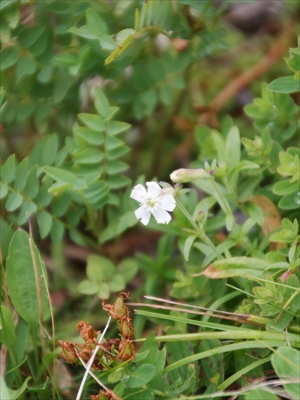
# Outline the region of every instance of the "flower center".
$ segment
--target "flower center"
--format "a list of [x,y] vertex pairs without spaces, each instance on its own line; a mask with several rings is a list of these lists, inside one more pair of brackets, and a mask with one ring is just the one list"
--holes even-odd
[[159,204],[159,200],[156,198],[151,198],[151,197],[146,200],[145,204],[148,210],[149,209],[156,209]]

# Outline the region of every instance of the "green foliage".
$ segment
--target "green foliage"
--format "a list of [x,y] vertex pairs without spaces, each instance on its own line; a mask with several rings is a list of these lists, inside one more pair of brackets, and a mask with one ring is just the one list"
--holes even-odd
[[[179,0],[82,1],[1,1],[0,131],[1,161],[0,197],[1,290],[0,329],[1,354],[7,355],[0,387],[0,399],[76,398],[71,386],[78,388],[83,368],[61,373],[56,348],[55,335],[66,341],[79,320],[90,318],[101,330],[106,321],[99,313],[99,299],[109,299],[114,293],[130,290],[133,300],[155,309],[137,311],[133,321],[136,333],[133,349],[133,327],[127,337],[112,339],[109,349],[99,347],[104,368],[93,372],[110,391],[98,395],[101,400],[113,396],[136,399],[238,397],[248,399],[298,398],[300,255],[298,218],[300,174],[297,122],[299,111],[295,93],[299,92],[299,47],[290,49],[284,67],[279,60],[263,78],[267,83],[247,87],[244,92],[255,99],[240,112],[242,92],[232,102],[227,101],[225,111],[218,109],[218,100],[233,86],[239,71],[249,79],[249,52],[253,63],[262,57],[255,49],[256,35],[247,36],[230,25],[226,11],[231,2]],[[131,198],[132,187],[153,179],[170,182],[169,175],[175,168],[180,168],[173,186],[163,181],[160,201],[166,192],[175,197],[176,204],[170,224],[157,224],[152,216],[147,230],[137,225],[136,210],[138,206]],[[281,391],[267,380],[267,371],[273,368],[282,385]],[[83,362],[88,362],[96,343],[87,330],[88,345]],[[118,321],[118,328],[126,333],[130,319],[128,311]],[[277,36],[261,35],[264,50]],[[95,389],[89,380],[83,396],[87,398]],[[61,375],[70,379],[69,389],[58,379]],[[77,357],[75,342],[71,341],[70,354]],[[104,334],[113,338],[113,326]],[[165,334],[155,335],[154,328]]]
[[108,258],[95,255],[90,255],[87,260],[87,279],[81,282],[78,287],[79,292],[86,295],[92,295],[96,294],[100,299],[108,299],[110,295],[110,292],[119,292],[125,289],[126,283],[130,282],[136,274],[138,267],[134,259],[123,259],[121,263],[116,267],[113,264]]
[[299,87],[300,83],[299,65],[300,59],[300,36],[298,36],[298,48],[290,48],[289,53],[289,57],[285,58],[285,60],[289,68],[295,75],[290,76],[282,77],[275,80],[268,85],[268,89],[269,89],[275,92],[284,93],[296,93],[300,91]]
[[[119,205],[118,199],[112,191],[129,184],[129,179],[122,173],[128,168],[127,164],[117,159],[130,150],[117,136],[130,126],[125,123],[112,120],[112,116],[117,111],[116,107],[110,107],[102,91],[96,87],[95,92],[95,106],[99,114],[79,114],[79,118],[87,126],[83,127],[76,125],[73,131],[73,137],[66,138],[66,144],[59,150],[58,138],[56,134],[45,136],[38,142],[28,157],[17,163],[14,154],[10,156],[1,168],[1,198],[6,200],[5,207],[9,214],[8,221],[18,225],[23,225],[33,213],[37,212],[37,220],[41,238],[44,238],[50,234],[53,243],[61,242],[65,229],[69,230],[71,239],[83,245],[84,241],[76,229],[81,219],[85,220],[88,228],[96,237],[100,228],[92,210],[98,211],[108,204]],[[123,223],[121,231],[132,225],[127,219]]]
[[[299,373],[299,357],[300,355],[298,350],[287,347],[280,347],[277,351],[272,357],[272,364],[276,372],[281,379],[294,378],[298,379]],[[294,398],[296,398],[300,395],[299,389],[299,385],[296,383],[293,384],[285,383],[284,386],[288,394]]]

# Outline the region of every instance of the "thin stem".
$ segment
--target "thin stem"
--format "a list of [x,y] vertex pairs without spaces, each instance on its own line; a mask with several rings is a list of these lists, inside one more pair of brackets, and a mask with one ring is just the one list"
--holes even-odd
[[197,233],[198,231],[199,233],[199,228],[195,222],[192,217],[181,202],[180,200],[176,199],[176,203],[179,208],[189,221]]
[[205,242],[204,243],[208,245],[215,254],[218,259],[223,259],[222,255],[219,252],[216,247],[213,243],[205,234],[203,229],[199,228],[199,227],[193,219],[192,217],[181,202],[180,200],[176,199],[176,203],[182,212],[186,217],[192,225],[200,239],[201,239]]
[[[211,182],[211,183],[217,194],[222,204],[220,204],[226,215],[232,217],[233,219],[233,225],[238,236],[241,237],[243,236],[240,228],[236,221],[231,209],[228,203],[215,181],[212,177]],[[249,244],[242,241],[242,244],[248,252],[251,250],[251,246]]]
[[218,187],[213,177],[211,180],[211,183],[217,193],[219,197],[222,202],[222,204],[220,204],[225,212],[227,216],[233,216],[232,211],[229,205],[224,196]]
[[201,238],[205,243],[206,244],[211,248],[216,255],[219,260],[223,259],[224,258],[219,252],[211,240],[204,234],[201,237]]
[[[114,394],[113,393],[113,392],[102,383],[93,372],[89,370],[88,372],[91,377],[104,389],[109,393],[114,396],[113,399],[118,400],[122,400]],[[79,355],[78,351],[77,351],[76,347],[74,347],[75,353],[76,351],[77,356],[86,370],[88,369],[88,366]]]
[[99,344],[101,343],[108,328],[110,323],[111,318],[110,316],[105,327],[98,342],[99,343],[95,348],[91,357],[88,363],[87,362],[87,367],[83,378],[77,395],[76,400],[80,400],[83,390],[87,377],[90,372],[91,367],[93,363],[97,353],[100,347]]

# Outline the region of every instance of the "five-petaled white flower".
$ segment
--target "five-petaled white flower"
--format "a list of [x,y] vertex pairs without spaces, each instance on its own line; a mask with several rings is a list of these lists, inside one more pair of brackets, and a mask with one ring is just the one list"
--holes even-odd
[[140,206],[135,212],[137,219],[140,219],[143,224],[147,225],[149,221],[152,214],[158,223],[166,224],[170,222],[171,218],[170,214],[166,211],[173,211],[176,205],[175,198],[171,195],[169,190],[163,189],[155,182],[147,182],[148,191],[140,184],[134,187],[130,197],[139,202]]

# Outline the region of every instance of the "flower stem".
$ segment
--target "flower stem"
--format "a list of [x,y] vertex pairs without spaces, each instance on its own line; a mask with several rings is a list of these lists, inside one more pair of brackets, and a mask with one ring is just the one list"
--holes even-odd
[[200,228],[193,219],[189,212],[187,210],[181,202],[180,200],[176,199],[176,203],[182,212],[184,214],[195,230],[200,239],[202,239],[204,243],[208,245],[215,254],[218,259],[223,259],[222,255],[219,252],[216,247],[213,243],[206,235],[203,229]]
[[[241,230],[239,226],[236,222],[235,218],[229,205],[223,194],[220,190],[213,177],[211,179],[211,183],[219,198],[221,204],[220,205],[224,211],[227,217],[228,216],[229,216],[233,218],[233,226],[237,235],[241,238],[242,237],[243,237]],[[249,243],[244,242],[242,243],[244,247],[247,251],[250,251],[251,247]]]
[[212,185],[214,189],[217,193],[222,204],[220,204],[224,211],[227,216],[233,216],[232,211],[229,205],[224,196],[220,190],[217,184],[216,183],[214,178],[212,177],[210,180]]
[[189,221],[193,227],[197,232],[199,232],[199,228],[196,223],[193,219],[189,212],[188,212],[184,206],[181,202],[180,200],[176,199],[176,203],[179,208]]

